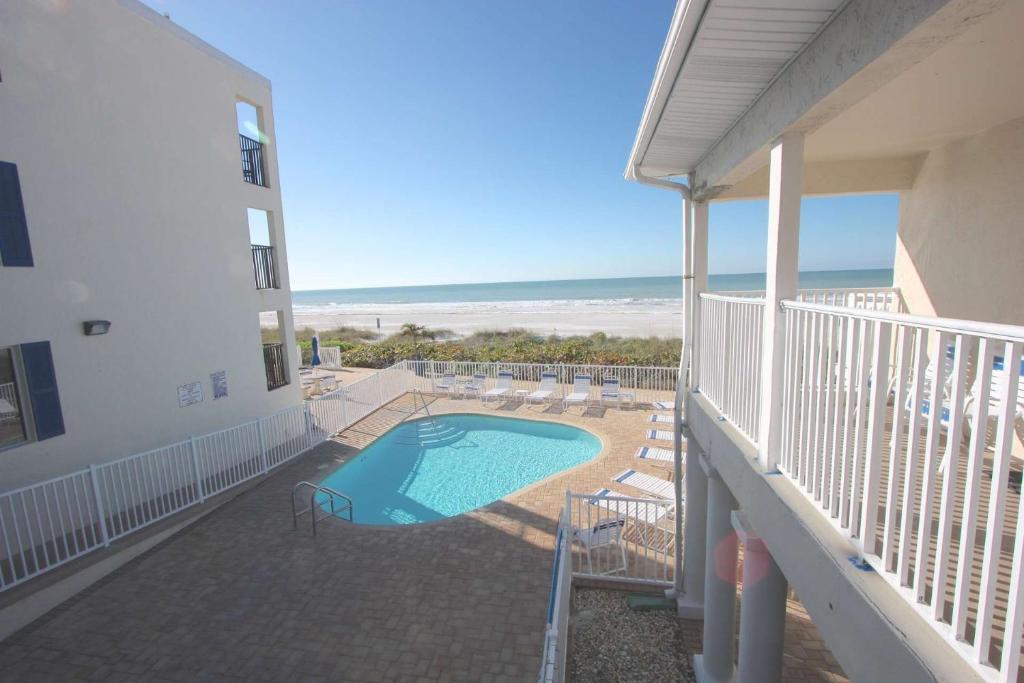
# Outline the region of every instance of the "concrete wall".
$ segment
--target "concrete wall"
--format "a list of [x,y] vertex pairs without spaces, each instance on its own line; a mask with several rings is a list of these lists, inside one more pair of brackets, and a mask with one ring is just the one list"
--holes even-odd
[[1021,179],[1024,175],[1024,118],[1020,118],[967,138],[950,143],[927,154],[912,189],[903,193],[895,261],[895,284],[901,288],[911,313],[1024,325],[1024,308],[1020,296],[1024,289],[1024,193],[1021,189]]
[[[87,2],[0,2],[0,123],[0,159],[18,164],[35,264],[32,268],[0,268],[0,347],[45,339],[51,342],[67,434],[0,452],[0,491],[257,418],[301,401],[297,381],[272,393],[266,390],[258,316],[261,310],[284,310],[285,350],[292,365],[295,352],[269,81],[214,50],[134,0],[98,0]],[[267,189],[242,180],[235,105],[242,98],[261,107],[267,137]],[[272,213],[271,240],[276,249],[283,289],[256,291],[250,254],[247,206]],[[178,407],[177,386],[197,380],[203,383],[205,401],[186,408]],[[80,323],[89,319],[111,319],[112,331],[104,336],[84,337]],[[230,396],[213,401],[210,372],[226,369]]]

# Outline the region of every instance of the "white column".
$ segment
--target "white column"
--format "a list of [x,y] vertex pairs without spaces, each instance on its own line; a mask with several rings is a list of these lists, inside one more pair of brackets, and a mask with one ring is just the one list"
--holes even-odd
[[700,350],[698,346],[699,337],[698,332],[701,324],[699,295],[708,290],[708,223],[709,207],[707,202],[693,202],[692,233],[692,249],[693,253],[692,268],[693,313],[692,317],[691,334],[686,338],[691,350],[691,389],[695,382],[700,360]]
[[804,142],[802,134],[785,134],[773,144],[770,154],[769,216],[768,222],[766,304],[764,319],[759,437],[759,459],[765,469],[773,469],[779,459],[782,401],[782,379],[784,360],[785,318],[779,302],[795,297],[797,289],[800,206],[803,181],[803,152]]
[[[692,330],[692,291],[691,264],[692,258],[691,227],[692,223],[689,218],[690,203],[684,195],[682,201],[683,261],[682,291],[684,307],[684,321],[683,338],[673,406],[674,498],[677,511],[682,509],[682,484],[683,476],[682,463],[684,456],[682,445],[683,406],[687,385],[686,380],[689,366],[690,348],[687,342]],[[683,590],[683,521],[677,513],[674,523],[674,575],[673,588],[667,593],[678,600]]]
[[707,474],[708,484],[704,627],[703,632],[703,653],[694,657],[693,665],[698,683],[724,683],[735,679],[735,628],[737,537],[732,527],[731,512],[738,507],[736,501],[716,470],[708,462],[706,458],[701,458],[701,465]]
[[704,605],[707,544],[708,478],[703,468],[698,464],[703,458],[704,454],[695,438],[687,433],[687,460],[694,465],[688,467],[686,481],[684,555],[682,594],[677,602],[678,617],[699,620],[704,619]]
[[776,683],[782,681],[782,667],[788,584],[784,576],[761,538],[752,531],[744,514],[735,510],[732,514],[732,524],[744,548],[742,597],[741,602],[738,668],[738,683]]

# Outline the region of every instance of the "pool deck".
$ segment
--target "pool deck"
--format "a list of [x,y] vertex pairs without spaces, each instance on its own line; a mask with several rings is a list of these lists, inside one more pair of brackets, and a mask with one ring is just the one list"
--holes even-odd
[[[601,438],[605,448],[595,460],[459,517],[421,525],[381,527],[353,525],[331,519],[319,525],[319,536],[312,538],[307,516],[293,532],[288,501],[292,485],[303,479],[318,480],[407,416],[412,402],[407,395],[284,467],[254,487],[0,643],[0,681],[271,681],[404,680],[527,681],[536,679],[545,619],[556,517],[567,488],[583,492],[610,485],[610,477],[628,466],[665,477],[669,470],[634,459],[635,447],[645,444],[648,410],[568,410],[511,404],[501,407],[482,406],[478,400],[434,399],[431,413],[474,412],[556,421],[586,428]],[[823,680],[817,659],[809,659],[800,680]],[[812,627],[800,641],[814,651],[826,649]],[[639,495],[639,491],[616,483],[622,494]]]

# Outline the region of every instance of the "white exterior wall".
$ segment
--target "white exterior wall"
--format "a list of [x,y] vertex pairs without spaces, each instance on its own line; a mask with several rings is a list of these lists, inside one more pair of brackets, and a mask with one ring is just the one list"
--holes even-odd
[[[0,452],[0,491],[254,419],[298,403],[302,399],[295,374],[295,349],[269,81],[222,55],[135,0],[66,3],[0,2],[0,159],[18,165],[35,267],[0,269],[0,346],[50,340],[66,430],[65,435]],[[262,126],[270,140],[264,151],[269,189],[242,180],[236,117],[236,97],[262,107]],[[271,234],[282,289],[255,290],[246,207],[272,212]],[[284,311],[284,346],[293,382],[272,392],[267,392],[258,315],[261,310]],[[179,409],[177,386],[196,381],[203,382],[204,402]],[[213,401],[210,372],[226,369],[230,396]],[[109,319],[113,327],[106,336],[84,337],[82,320]]]
[[928,153],[912,189],[902,194],[895,263],[895,284],[900,287],[911,313],[1024,325],[1024,306],[1020,297],[1024,289],[1024,194],[1021,190],[1021,179],[1024,175],[1024,117],[950,144]]

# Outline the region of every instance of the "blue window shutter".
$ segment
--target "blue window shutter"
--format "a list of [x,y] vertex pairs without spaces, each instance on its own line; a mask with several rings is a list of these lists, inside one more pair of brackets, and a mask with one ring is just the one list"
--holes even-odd
[[26,218],[16,164],[0,161],[0,263],[7,267],[20,266],[34,266],[30,245]]
[[32,408],[37,440],[42,441],[65,433],[64,425],[50,346],[49,342],[44,341],[20,345],[22,361],[28,386],[29,397]]

